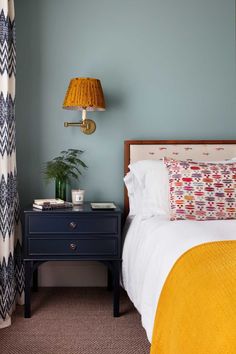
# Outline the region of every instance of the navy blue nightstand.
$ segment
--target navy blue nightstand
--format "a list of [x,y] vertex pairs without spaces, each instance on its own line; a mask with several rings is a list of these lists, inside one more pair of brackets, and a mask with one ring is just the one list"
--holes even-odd
[[119,316],[119,286],[121,258],[121,211],[118,207],[113,210],[92,210],[89,203],[84,203],[82,206],[69,209],[58,209],[43,211],[31,208],[24,211],[24,236],[23,241],[25,276],[25,309],[24,314],[25,318],[31,317],[31,303],[30,299],[32,278],[33,280],[33,287],[37,289],[37,270],[39,265],[47,261],[78,260],[100,261],[108,267],[108,287],[113,289],[113,314],[115,318]]

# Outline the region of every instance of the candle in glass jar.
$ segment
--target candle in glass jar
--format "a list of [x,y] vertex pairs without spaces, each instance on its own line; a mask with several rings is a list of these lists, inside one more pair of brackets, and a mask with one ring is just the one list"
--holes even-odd
[[84,195],[85,191],[80,189],[72,189],[72,201],[73,205],[79,205],[83,204],[84,200]]

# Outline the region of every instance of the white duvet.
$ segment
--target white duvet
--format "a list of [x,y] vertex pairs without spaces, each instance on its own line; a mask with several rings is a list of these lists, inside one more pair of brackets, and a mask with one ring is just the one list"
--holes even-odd
[[123,250],[122,277],[123,284],[131,300],[141,315],[142,324],[147,333],[148,340],[151,341],[156,309],[159,297],[166,278],[177,259],[185,252],[189,249],[200,244],[213,241],[228,240],[232,240],[236,239],[236,220],[208,221],[170,221],[163,217],[153,217],[144,221],[137,215],[131,222],[126,232]]

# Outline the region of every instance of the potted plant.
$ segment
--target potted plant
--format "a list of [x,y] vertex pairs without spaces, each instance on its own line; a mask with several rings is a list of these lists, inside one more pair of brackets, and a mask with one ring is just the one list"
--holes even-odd
[[61,151],[60,155],[51,160],[47,162],[43,172],[45,176],[47,181],[55,180],[55,197],[61,199],[66,200],[66,186],[70,183],[70,179],[73,178],[79,180],[81,173],[82,175],[81,168],[86,169],[87,165],[80,159],[80,155],[85,151],[74,149],[69,149],[65,151]]

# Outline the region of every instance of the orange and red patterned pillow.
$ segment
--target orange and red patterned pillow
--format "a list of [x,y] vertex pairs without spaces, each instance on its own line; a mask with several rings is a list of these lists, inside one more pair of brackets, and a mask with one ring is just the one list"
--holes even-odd
[[169,175],[170,197],[170,206],[171,220],[197,220],[201,221],[206,220],[236,219],[236,163],[210,163],[204,162],[178,161],[164,157],[164,162],[167,167]]

